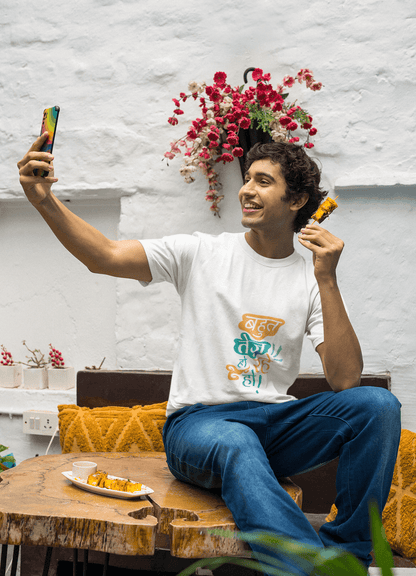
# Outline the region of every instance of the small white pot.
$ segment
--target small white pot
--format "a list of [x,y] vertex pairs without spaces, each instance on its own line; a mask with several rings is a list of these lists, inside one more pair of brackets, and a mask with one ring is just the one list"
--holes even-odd
[[42,389],[47,388],[47,372],[45,368],[23,368],[23,388],[28,389]]
[[64,368],[50,368],[47,370],[48,378],[48,388],[56,390],[63,390],[73,388],[75,387],[75,371],[73,367],[66,367]]
[[0,387],[9,388],[15,388],[19,386],[18,373],[16,365],[7,366],[3,365],[0,365]]

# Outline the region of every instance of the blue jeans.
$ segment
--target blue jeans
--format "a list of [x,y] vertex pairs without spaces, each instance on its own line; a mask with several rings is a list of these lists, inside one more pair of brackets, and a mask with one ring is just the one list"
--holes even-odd
[[[180,480],[208,489],[221,489],[221,495],[232,514],[238,529],[245,532],[271,531],[311,545],[341,547],[356,555],[367,567],[371,562],[370,552],[372,548],[369,524],[368,501],[374,498],[382,512],[389,493],[401,434],[400,403],[388,390],[374,387],[359,387],[338,392],[324,392],[304,399],[277,404],[253,402],[241,402],[211,406],[198,404],[178,410],[168,418],[163,433],[168,465],[173,475]],[[336,482],[337,492],[335,503],[339,511],[335,521],[322,525],[318,536],[303,513],[279,483],[277,478],[299,474],[333,460],[338,456],[339,460]],[[253,552],[265,552],[253,544]]]

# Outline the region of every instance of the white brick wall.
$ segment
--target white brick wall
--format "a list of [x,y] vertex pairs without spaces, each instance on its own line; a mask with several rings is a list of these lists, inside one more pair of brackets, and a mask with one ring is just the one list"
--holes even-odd
[[[61,107],[55,166],[60,181],[54,191],[63,198],[97,201],[92,220],[101,222],[102,228],[116,234],[104,199],[121,197],[119,237],[155,237],[178,232],[240,230],[236,193],[242,182],[236,163],[221,171],[225,193],[220,220],[212,216],[204,199],[205,185],[203,178],[187,186],[179,174],[180,159],[168,166],[160,161],[170,142],[186,132],[186,122],[173,129],[166,121],[173,108],[171,98],[186,90],[189,80],[210,80],[217,70],[225,71],[233,85],[241,84],[243,71],[253,65],[270,72],[275,83],[304,66],[312,69],[325,88],[317,93],[298,92],[318,128],[313,154],[322,162],[325,185],[339,197],[340,206],[327,225],[347,243],[338,271],[342,289],[363,346],[367,372],[392,371],[393,391],[404,404],[404,426],[414,429],[415,313],[411,298],[415,278],[413,230],[416,187],[415,6],[410,0],[379,1],[361,0],[342,2],[300,0],[292,3],[267,0],[207,2],[172,1],[147,2],[87,0],[73,4],[59,0],[51,5],[5,0],[0,15],[0,149],[2,177],[0,181],[0,250],[3,269],[0,290],[0,329],[0,341],[12,347],[30,334],[47,344],[59,309],[62,338],[75,368],[99,361],[97,351],[108,350],[108,368],[170,368],[177,336],[178,300],[169,285],[144,290],[128,279],[111,283],[85,272],[61,254],[57,262],[55,241],[23,199],[17,179],[16,163],[38,132],[43,108],[57,104]],[[51,294],[39,292],[29,307],[13,304],[54,268],[59,286],[53,320],[48,309]],[[104,290],[107,303],[116,295],[116,310],[106,303],[98,314],[100,329],[87,340],[79,319],[91,316],[90,307],[101,308],[94,290]],[[17,207],[22,207],[24,233],[21,237],[4,232],[15,220]],[[320,369],[316,357],[306,349],[301,369],[314,372]],[[39,246],[45,246],[40,267],[24,264]],[[83,298],[74,297],[77,281],[84,285]],[[9,315],[15,305],[17,317]]]

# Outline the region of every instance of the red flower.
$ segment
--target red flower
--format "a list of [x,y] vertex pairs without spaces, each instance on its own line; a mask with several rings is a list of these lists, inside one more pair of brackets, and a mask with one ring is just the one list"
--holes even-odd
[[239,120],[239,125],[242,129],[246,129],[250,128],[251,122],[249,118],[245,117],[244,117]]
[[175,104],[176,107],[180,107],[180,103],[178,99],[173,98],[172,100]]
[[309,142],[308,144],[308,142],[304,144],[304,147],[307,148],[313,148],[314,146],[314,144]]
[[218,134],[216,132],[212,131],[211,131],[209,132],[208,132],[207,136],[210,141],[217,141],[218,139]]
[[214,76],[214,81],[217,85],[222,87],[225,84],[227,76],[224,72],[216,72]]
[[175,109],[174,112],[175,114],[180,115],[185,113],[180,109],[178,108],[179,109]]
[[227,127],[227,131],[234,132],[236,132],[238,129],[237,125],[233,123],[230,123]]
[[309,132],[310,136],[314,136],[317,132],[317,129],[313,127],[314,128],[311,128]]
[[216,162],[221,162],[222,160],[224,164],[228,162],[232,162],[234,158],[232,155],[233,154],[226,153],[221,154],[216,160]]
[[252,77],[254,81],[258,81],[262,79],[263,75],[263,70],[258,68],[257,68],[253,71],[252,76]]
[[298,128],[298,124],[295,122],[291,122],[286,126],[287,130],[292,131],[296,130]]
[[243,148],[239,147],[235,147],[232,152],[232,153],[234,156],[235,157],[239,157],[243,156],[244,153]]
[[308,129],[312,128],[312,124],[307,122],[306,121],[303,125],[302,123],[302,128],[307,129]]
[[293,137],[289,139],[289,143],[294,143],[299,141],[299,137]]
[[233,146],[237,145],[239,142],[238,136],[234,133],[230,133],[227,138],[227,142]]
[[170,117],[168,120],[168,122],[172,125],[177,125],[178,123],[178,119],[174,117]]
[[289,116],[284,116],[280,118],[279,117],[279,121],[282,126],[286,126],[293,121],[292,120]]

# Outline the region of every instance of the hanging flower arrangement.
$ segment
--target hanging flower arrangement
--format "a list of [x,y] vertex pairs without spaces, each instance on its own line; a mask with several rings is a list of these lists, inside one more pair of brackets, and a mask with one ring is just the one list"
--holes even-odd
[[[219,203],[224,196],[219,194],[220,185],[216,168],[217,163],[229,163],[244,156],[245,152],[240,141],[243,132],[252,129],[260,130],[274,141],[298,142],[305,137],[304,146],[311,149],[314,145],[310,140],[318,131],[312,124],[313,118],[301,107],[294,102],[288,103],[289,94],[287,90],[297,82],[314,91],[319,91],[323,84],[314,80],[313,73],[308,69],[301,69],[296,76],[284,76],[282,84],[273,89],[271,82],[271,75],[258,68],[249,68],[244,75],[245,82],[247,73],[252,71],[252,77],[257,85],[248,87],[243,86],[232,88],[227,82],[227,75],[223,72],[216,72],[213,84],[191,82],[188,87],[189,93],[180,93],[179,98],[172,98],[176,108],[168,121],[173,127],[179,123],[179,117],[185,113],[180,106],[189,99],[198,100],[201,111],[200,117],[193,120],[184,136],[171,143],[170,149],[163,155],[169,160],[173,160],[178,154],[183,154],[183,162],[179,171],[187,183],[192,183],[195,179],[194,174],[199,168],[208,180],[209,188],[204,198],[211,203],[210,210],[219,217]],[[301,130],[303,135],[297,136]]]

